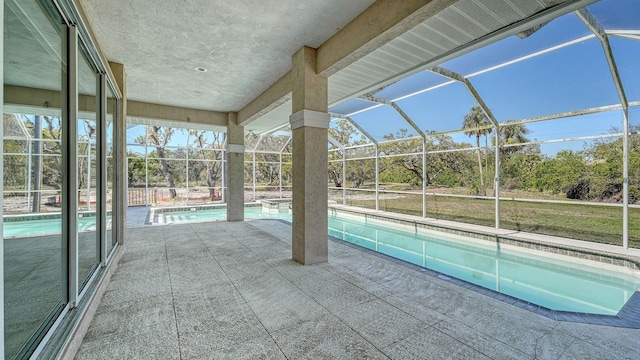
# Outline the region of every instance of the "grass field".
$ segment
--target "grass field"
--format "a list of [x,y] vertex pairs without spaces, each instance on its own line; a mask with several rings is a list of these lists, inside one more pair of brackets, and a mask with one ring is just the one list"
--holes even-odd
[[[500,204],[500,216],[501,228],[569,238],[607,244],[622,245],[622,208],[605,206],[539,203],[503,200]],[[427,217],[488,226],[495,226],[495,201],[482,199],[434,196],[427,196]],[[380,210],[422,216],[422,194],[401,194],[390,198],[381,198],[379,202]],[[629,208],[629,247],[640,248],[640,209]],[[375,196],[371,194],[364,197],[348,197],[346,205],[375,208]]]

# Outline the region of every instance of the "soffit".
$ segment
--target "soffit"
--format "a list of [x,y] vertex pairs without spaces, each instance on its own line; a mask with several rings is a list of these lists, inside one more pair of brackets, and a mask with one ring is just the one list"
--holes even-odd
[[[549,0],[461,0],[405,33],[339,71],[329,78],[329,103],[331,107],[362,94],[386,85],[438,63],[436,59],[455,51],[459,56],[465,53],[465,47],[472,42],[554,6],[575,1]],[[279,126],[288,120],[288,115],[284,116],[281,105],[247,126],[257,132]],[[568,11],[558,11],[559,16]],[[586,4],[594,1],[581,1]]]
[[[291,68],[291,55],[303,45],[317,47],[369,6],[374,0],[256,0],[234,1],[188,0],[183,1],[125,0],[79,0],[102,49],[108,59],[125,65],[127,73],[127,96],[133,100],[190,108],[220,111],[237,111],[271,85]],[[195,71],[196,66],[206,68],[208,72],[200,73]]]

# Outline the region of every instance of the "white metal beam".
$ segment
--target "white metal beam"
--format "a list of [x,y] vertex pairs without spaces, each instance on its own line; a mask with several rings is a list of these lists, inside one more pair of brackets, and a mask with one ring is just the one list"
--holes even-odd
[[361,99],[381,104],[390,106],[415,130],[423,139],[426,138],[426,134],[420,128],[396,103],[387,99],[376,97],[370,94],[365,94],[359,97]]
[[343,119],[347,121],[351,124],[359,131],[372,143],[376,145],[378,144],[378,141],[372,136],[354,120],[349,116],[347,116],[340,114],[330,113],[331,117]]
[[474,87],[466,77],[460,74],[455,72],[448,69],[443,68],[439,66],[435,66],[429,70],[434,73],[445,77],[463,84],[468,91],[472,96],[481,108],[485,114],[496,128],[499,124],[495,117],[491,111],[481,97],[477,92]]
[[581,20],[594,34],[600,40],[605,57],[620,100],[623,111],[623,183],[623,247],[627,250],[629,237],[628,231],[629,225],[628,221],[629,197],[629,147],[628,140],[629,136],[628,129],[628,102],[624,88],[606,32],[604,28],[586,8],[582,8],[575,12]]

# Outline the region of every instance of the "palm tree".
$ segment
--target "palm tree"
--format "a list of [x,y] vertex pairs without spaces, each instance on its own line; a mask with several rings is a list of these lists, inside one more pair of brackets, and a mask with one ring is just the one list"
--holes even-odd
[[465,115],[463,123],[463,129],[469,129],[463,133],[469,137],[476,136],[476,150],[478,161],[480,181],[481,185],[480,194],[484,195],[485,193],[482,162],[480,152],[480,137],[485,135],[485,139],[492,132],[492,128],[486,126],[491,126],[490,120],[480,106],[475,106],[470,109],[469,113]]
[[514,153],[522,149],[524,146],[517,146],[501,147],[504,145],[510,145],[526,143],[530,141],[525,135],[529,134],[530,130],[524,124],[520,123],[513,123],[513,120],[509,120],[504,123],[500,126],[499,131],[500,137],[501,153],[505,154],[509,154]]

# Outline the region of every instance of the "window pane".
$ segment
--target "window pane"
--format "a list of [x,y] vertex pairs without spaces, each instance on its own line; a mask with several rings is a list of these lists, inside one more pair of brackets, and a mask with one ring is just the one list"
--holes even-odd
[[[61,186],[62,176],[60,142],[63,122],[60,109],[50,108],[16,109],[5,103],[3,116],[4,140],[3,236],[4,240],[4,332],[5,358],[28,358],[63,308],[63,294],[66,290],[62,278],[63,268],[62,253],[66,250],[61,237]],[[49,18],[42,10],[40,0],[6,0],[4,4],[4,58],[3,66],[5,95],[17,90],[37,92],[44,89],[60,94],[64,77],[62,59],[63,38],[67,37],[61,25],[62,21],[54,9],[47,9],[53,18]],[[7,151],[23,155],[7,155]],[[46,142],[37,139],[51,139]]]
[[100,243],[96,213],[96,208],[98,204],[96,163],[97,165],[97,139],[96,135],[98,103],[96,95],[97,89],[97,73],[84,55],[85,51],[81,51],[78,63],[78,103],[81,104],[77,126],[77,133],[76,148],[78,156],[78,169],[77,190],[79,195],[78,210],[78,232],[77,236],[78,246],[78,291],[81,292],[100,261],[99,256]]
[[118,100],[115,97],[113,91],[109,85],[107,85],[107,100],[106,149],[107,162],[106,167],[106,212],[106,227],[107,231],[106,236],[107,250],[107,254],[109,254],[117,241],[116,234],[112,231],[113,225],[112,221],[113,217],[114,202],[116,198],[114,191],[115,162],[114,153],[114,124],[116,123],[117,113],[117,104]]

